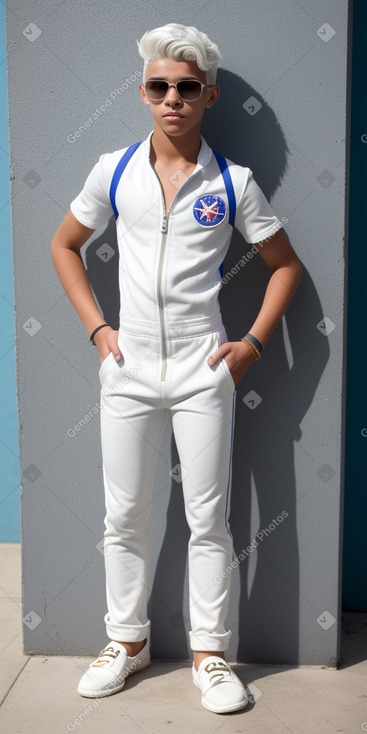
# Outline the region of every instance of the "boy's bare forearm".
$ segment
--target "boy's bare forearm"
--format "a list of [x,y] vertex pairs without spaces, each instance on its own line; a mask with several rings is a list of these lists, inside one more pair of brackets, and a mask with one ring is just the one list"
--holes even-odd
[[63,246],[54,239],[51,248],[51,254],[54,265],[61,283],[68,297],[83,323],[89,335],[100,324],[105,321],[98,308],[92,293],[86,271],[80,254],[74,250]]
[[261,308],[255,321],[249,330],[260,342],[264,347],[267,343],[276,327],[287,310],[295,294],[302,276],[302,268],[299,260],[295,260],[289,264],[278,268],[272,275],[268,283]]

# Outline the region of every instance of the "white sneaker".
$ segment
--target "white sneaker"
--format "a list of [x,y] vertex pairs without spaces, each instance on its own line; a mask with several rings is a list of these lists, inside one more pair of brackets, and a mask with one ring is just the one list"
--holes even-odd
[[118,642],[112,641],[100,652],[99,656],[89,667],[80,680],[77,690],[80,695],[87,697],[96,698],[108,696],[120,691],[124,687],[126,679],[129,675],[145,668],[150,665],[150,651],[147,639],[145,646],[136,656],[130,657],[127,654],[126,648]]
[[248,699],[246,690],[239,678],[231,669],[228,663],[218,656],[208,656],[202,660],[197,672],[193,664],[192,672],[194,684],[201,690],[202,694],[201,704],[210,711],[217,713],[225,713],[239,710],[245,707],[248,703]]

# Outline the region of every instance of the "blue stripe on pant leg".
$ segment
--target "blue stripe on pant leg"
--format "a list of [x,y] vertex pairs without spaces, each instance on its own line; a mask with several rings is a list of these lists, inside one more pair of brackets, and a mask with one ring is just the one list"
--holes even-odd
[[227,490],[226,506],[225,515],[225,522],[227,530],[233,541],[233,536],[230,529],[229,520],[231,495],[232,483],[232,459],[233,455],[234,433],[235,418],[236,396],[236,391],[235,389],[233,396],[232,420],[231,441],[231,445],[229,466],[229,470]]

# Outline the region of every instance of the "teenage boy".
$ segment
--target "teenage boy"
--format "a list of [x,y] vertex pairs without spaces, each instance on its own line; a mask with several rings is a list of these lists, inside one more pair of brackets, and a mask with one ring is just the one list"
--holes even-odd
[[[230,506],[230,471],[235,388],[252,362],[256,361],[295,294],[301,275],[301,265],[278,220],[249,170],[215,155],[200,135],[202,114],[216,103],[220,91],[215,78],[221,57],[217,46],[194,27],[170,24],[145,33],[138,46],[145,63],[140,95],[153,116],[154,128],[147,140],[126,155],[126,148],[101,156],[53,237],[51,252],[59,279],[100,354],[101,410],[101,436],[106,510],[104,539],[107,594],[106,632],[110,641],[83,676],[77,689],[82,696],[101,697],[122,690],[127,676],[150,665],[149,642],[150,622],[147,617],[147,524],[150,513],[155,465],[167,418],[170,417],[180,459],[186,516],[191,532],[189,546],[190,642],[193,653],[193,682],[201,689],[203,706],[217,714],[244,708],[248,701],[245,688],[224,659],[232,632],[224,628],[229,603],[230,575],[221,574],[232,561],[233,542],[228,522]],[[228,342],[218,303],[221,267],[230,242],[234,224],[259,253],[272,272],[259,314],[245,337],[246,315],[239,316],[239,341]],[[115,213],[119,251],[120,327],[114,331],[104,320],[92,294],[80,254],[80,249],[96,229],[105,224]]]

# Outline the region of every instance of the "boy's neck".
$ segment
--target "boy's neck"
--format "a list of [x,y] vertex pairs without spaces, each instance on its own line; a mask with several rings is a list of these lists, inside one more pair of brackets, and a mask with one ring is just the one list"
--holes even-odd
[[166,163],[183,160],[196,164],[201,144],[200,129],[192,130],[186,136],[168,136],[157,126],[155,126],[151,141],[152,157]]

